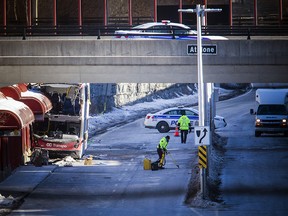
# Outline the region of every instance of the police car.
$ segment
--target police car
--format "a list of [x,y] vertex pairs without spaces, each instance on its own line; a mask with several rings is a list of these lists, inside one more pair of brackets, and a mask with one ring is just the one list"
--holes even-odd
[[165,39],[180,38],[178,39],[186,38],[189,36],[195,35],[193,37],[197,38],[197,31],[192,30],[187,26],[183,24],[170,22],[169,20],[164,20],[161,22],[151,22],[136,26],[129,30],[119,30],[115,31],[116,38],[160,38]]
[[[190,121],[192,128],[199,125],[199,114],[198,110],[191,108],[177,107],[173,107],[175,108],[170,108],[157,112],[153,114],[150,113],[146,115],[144,122],[144,124],[145,128],[149,128],[156,129],[161,133],[165,133],[168,132],[173,129],[177,126],[177,122],[180,117],[182,112],[184,111],[187,116],[190,120]],[[214,123],[215,129],[225,127],[227,124],[224,117],[218,116],[216,115],[214,118]]]
[[[197,31],[191,29],[189,26],[179,23],[170,22],[169,20],[162,20],[162,22],[151,22],[136,26],[131,29],[127,30],[116,30],[114,34],[115,34],[115,38],[126,38],[131,39],[135,38],[154,39],[168,39],[191,40],[197,40]],[[228,40],[228,39],[222,36],[202,35],[202,39],[205,40]]]

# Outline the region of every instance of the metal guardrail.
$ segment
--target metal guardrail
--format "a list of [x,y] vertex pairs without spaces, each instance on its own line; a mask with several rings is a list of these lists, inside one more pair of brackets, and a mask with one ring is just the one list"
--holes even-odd
[[[28,36],[30,37],[39,36],[95,36],[99,39],[103,36],[115,36],[114,32],[117,30],[128,30],[132,28],[126,25],[124,26],[84,26],[86,25],[80,26],[76,25],[54,26],[48,25],[44,26],[22,26],[16,25],[14,26],[0,26],[0,37],[12,37],[16,36],[21,37],[24,39]],[[202,27],[202,33],[207,35],[230,36],[288,36],[288,26],[250,26],[218,26],[210,26]],[[191,26],[190,25],[191,29],[196,29],[196,26]],[[177,34],[169,34],[172,35],[179,35]]]
[[224,26],[213,26],[203,27],[202,32],[206,32],[213,35],[230,36],[281,36],[288,36],[288,26],[279,26],[275,25],[277,26],[234,26],[230,27]]

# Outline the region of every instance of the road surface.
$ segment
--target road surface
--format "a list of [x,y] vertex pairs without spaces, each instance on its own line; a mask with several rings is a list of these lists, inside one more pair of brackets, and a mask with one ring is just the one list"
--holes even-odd
[[90,141],[88,153],[94,156],[93,166],[84,166],[84,161],[74,162],[72,167],[59,166],[26,197],[25,201],[19,209],[13,211],[12,215],[133,215],[201,215],[205,216],[218,215],[228,216],[233,215],[287,215],[288,209],[288,187],[287,183],[288,175],[287,171],[288,161],[288,139],[279,135],[265,135],[261,137],[254,137],[254,116],[249,115],[249,109],[253,108],[255,91],[235,99],[217,103],[217,114],[225,117],[228,123],[227,128],[219,129],[217,133],[228,138],[228,142],[224,147],[226,151],[223,158],[223,167],[221,177],[222,182],[220,187],[222,203],[204,208],[195,208],[184,204],[189,179],[194,172],[193,167],[197,161],[197,149],[194,145],[193,135],[189,133],[188,144],[180,144],[180,137],[173,137],[173,131],[168,133],[171,137],[169,149],[180,168],[178,168],[168,156],[167,160],[166,169],[157,171],[143,170],[143,158],[148,157],[153,161],[157,160],[156,147],[158,142],[162,136],[168,134],[159,134],[157,130],[145,129],[143,125],[143,119],[130,123],[121,127],[112,128],[107,133],[93,137]]

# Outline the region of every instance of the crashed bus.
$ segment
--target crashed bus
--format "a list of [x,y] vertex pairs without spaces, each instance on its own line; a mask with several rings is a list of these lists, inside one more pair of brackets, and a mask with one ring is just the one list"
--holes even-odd
[[61,157],[69,155],[75,158],[81,158],[87,148],[88,134],[89,104],[90,106],[90,87],[88,83],[63,84],[57,83],[44,83],[38,84],[30,84],[30,90],[40,92],[50,99],[52,104],[52,108],[49,113],[46,113],[43,121],[37,121],[33,123],[33,130],[32,149],[38,148],[49,151],[49,157]]

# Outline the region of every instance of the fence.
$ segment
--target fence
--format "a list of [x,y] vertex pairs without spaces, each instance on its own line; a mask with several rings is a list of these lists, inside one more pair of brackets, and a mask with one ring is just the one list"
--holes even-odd
[[[115,31],[120,29],[123,30],[127,30],[131,29],[130,26],[126,25],[121,26],[117,25],[110,25],[106,26],[100,25],[64,25],[54,26],[50,25],[40,26],[33,26],[13,25],[8,26],[0,26],[0,37],[12,37],[17,36],[23,37],[24,40],[26,36],[32,37],[37,36],[97,36],[99,40],[103,36],[113,36]],[[288,26],[268,25],[270,26],[253,26],[249,25],[237,26],[223,26],[217,25],[211,26],[202,27],[202,33],[207,35],[230,36],[288,36]],[[196,26],[191,26],[190,25],[191,29],[196,29]],[[178,35],[174,33],[173,35]],[[130,34],[126,34],[127,36]]]

